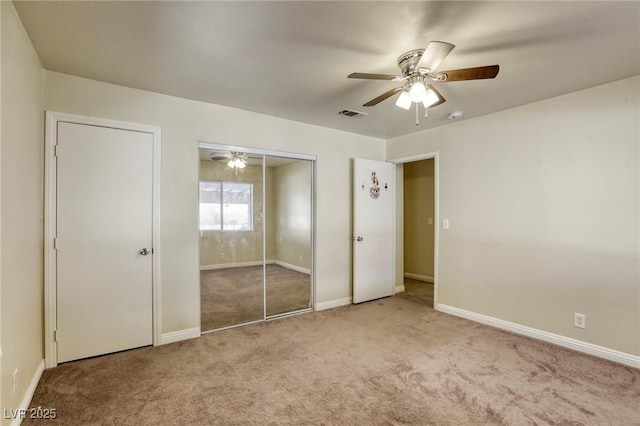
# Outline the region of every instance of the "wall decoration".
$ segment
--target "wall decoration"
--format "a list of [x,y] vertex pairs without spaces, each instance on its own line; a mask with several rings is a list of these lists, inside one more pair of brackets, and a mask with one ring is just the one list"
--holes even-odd
[[372,171],[371,176],[371,180],[373,184],[370,189],[370,195],[373,199],[377,199],[380,195],[380,188],[378,179],[375,171]]

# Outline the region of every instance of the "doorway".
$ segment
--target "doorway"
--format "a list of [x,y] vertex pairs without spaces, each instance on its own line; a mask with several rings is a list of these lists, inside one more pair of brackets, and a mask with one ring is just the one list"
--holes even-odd
[[314,298],[313,200],[315,157],[303,155],[224,146],[202,143],[199,148],[199,226],[201,314],[201,329],[203,333],[249,324],[283,316],[312,311]]
[[427,159],[418,161],[405,163],[403,168],[404,232],[404,285],[405,291],[400,296],[431,307],[434,307],[434,250],[435,232],[434,227],[435,205],[435,174],[434,159]]
[[52,367],[60,363],[158,343],[158,313],[159,268],[157,257],[159,253],[159,128],[58,113],[48,112],[46,144],[45,281],[45,355],[47,367]]
[[438,192],[438,152],[399,159],[394,161],[397,165],[398,194],[397,201],[397,214],[398,218],[396,250],[398,254],[398,260],[396,266],[396,295],[433,308],[437,306],[438,280],[438,241],[439,235]]

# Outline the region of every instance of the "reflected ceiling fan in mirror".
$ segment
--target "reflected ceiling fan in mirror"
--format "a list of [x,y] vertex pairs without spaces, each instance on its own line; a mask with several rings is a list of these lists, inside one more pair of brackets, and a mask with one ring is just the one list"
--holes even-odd
[[241,152],[235,151],[231,151],[227,153],[212,152],[210,158],[214,161],[227,161],[227,165],[235,170],[235,174],[237,175],[239,169],[245,168],[248,162],[249,158],[262,159],[262,157],[250,157],[246,154]]
[[419,124],[418,117],[418,104],[422,104],[425,108],[425,118],[427,118],[428,109],[440,105],[446,101],[443,97],[430,82],[447,82],[495,78],[499,71],[499,65],[485,66],[436,72],[437,68],[455,46],[449,43],[440,41],[431,41],[425,49],[415,49],[402,54],[397,61],[403,75],[396,75],[361,73],[351,73],[347,78],[405,82],[403,86],[394,88],[362,105],[367,107],[376,105],[400,92],[396,105],[409,111],[413,103],[416,105],[416,125]]

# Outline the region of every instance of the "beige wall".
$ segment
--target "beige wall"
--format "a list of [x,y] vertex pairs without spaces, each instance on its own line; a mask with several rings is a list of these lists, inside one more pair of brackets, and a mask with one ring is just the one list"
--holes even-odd
[[[204,268],[217,265],[227,265],[251,262],[258,262],[263,260],[263,233],[265,209],[263,199],[263,188],[264,184],[268,185],[272,180],[268,177],[274,172],[269,168],[265,169],[266,182],[263,184],[263,175],[262,166],[248,165],[237,174],[224,162],[200,161],[200,180],[251,183],[253,187],[253,231],[200,231],[200,266]],[[268,260],[274,256],[275,248],[274,241],[274,233],[268,226],[266,234],[266,256]],[[273,190],[265,188],[266,202],[270,202],[269,197],[273,195]]]
[[[1,376],[2,398],[2,409],[15,409],[19,407],[37,368],[43,359],[43,175],[44,171],[43,112],[43,88],[41,64],[24,30],[11,2],[3,1],[0,5],[2,12],[1,30],[2,98],[1,156],[0,177],[2,198],[0,227],[2,235],[1,284],[2,371]],[[17,367],[19,374],[19,389],[14,397],[11,387],[11,375]],[[8,424],[9,420],[3,418],[3,424]]]
[[[434,159],[428,159],[404,164],[404,233],[404,272],[433,279],[434,273],[434,227],[433,220],[435,213],[434,208],[435,204],[434,183]],[[428,218],[432,219],[430,224]]]
[[317,301],[321,302],[350,297],[351,293],[351,157],[362,157],[380,160],[385,159],[385,140],[377,139],[226,107],[178,98],[45,71],[45,109],[51,110],[161,126],[162,132],[161,209],[161,227],[162,329],[163,333],[199,326],[199,264],[197,221],[198,185],[198,142],[204,142],[317,155],[317,204],[316,279]]
[[301,160],[293,163],[274,168],[274,204],[275,219],[273,223],[275,227],[275,260],[307,270],[311,270],[311,206],[312,184],[312,162]]
[[[440,217],[450,219],[451,229],[440,231],[439,303],[486,315],[635,355],[640,355],[640,199],[639,165],[640,127],[640,76],[492,114],[388,141],[388,158],[392,160],[439,150],[440,166]],[[574,312],[587,314],[587,329],[573,328]]]

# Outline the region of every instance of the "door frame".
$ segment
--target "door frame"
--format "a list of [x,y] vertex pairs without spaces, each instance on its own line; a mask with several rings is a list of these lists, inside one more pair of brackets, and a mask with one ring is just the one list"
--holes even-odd
[[55,151],[57,143],[57,128],[59,122],[110,128],[147,133],[151,134],[153,139],[152,210],[152,336],[153,346],[161,344],[160,263],[160,194],[161,132],[160,127],[51,111],[46,111],[45,137],[44,234],[44,328],[45,364],[46,368],[52,368],[58,365],[57,354],[57,344],[55,340],[55,333],[57,326],[57,287],[56,254],[54,242],[57,232],[56,225],[57,203],[57,172]]
[[[439,250],[440,228],[440,205],[439,196],[440,192],[439,187],[440,183],[439,172],[440,168],[439,161],[439,151],[424,153],[411,156],[394,159],[388,161],[397,165],[429,159],[434,159],[434,249],[434,310],[438,310],[439,275]],[[398,239],[400,238],[400,234],[396,232],[396,257],[397,253]],[[404,224],[404,220],[400,218],[396,218],[396,231],[398,222]],[[404,267],[402,270],[404,277]],[[397,196],[400,192],[398,190]],[[404,186],[404,178],[403,183]]]

